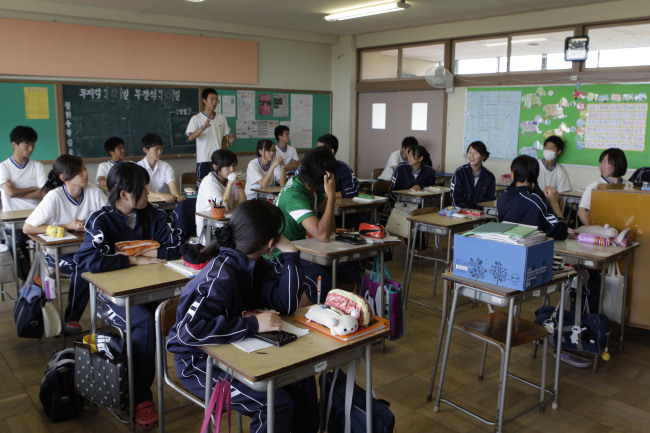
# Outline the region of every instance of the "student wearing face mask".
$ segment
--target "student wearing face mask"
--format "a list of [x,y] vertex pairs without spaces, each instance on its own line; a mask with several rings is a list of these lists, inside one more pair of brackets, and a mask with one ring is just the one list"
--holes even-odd
[[552,187],[561,193],[571,190],[571,186],[566,172],[562,166],[557,163],[559,156],[563,153],[564,145],[564,140],[558,136],[552,135],[545,140],[544,144],[543,157],[538,160],[539,164],[539,174],[538,181],[541,191],[547,186]]

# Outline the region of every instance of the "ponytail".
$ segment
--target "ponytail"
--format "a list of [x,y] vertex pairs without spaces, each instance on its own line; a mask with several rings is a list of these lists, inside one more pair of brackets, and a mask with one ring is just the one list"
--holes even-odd
[[[52,170],[49,172],[47,181],[43,187],[44,192],[46,193],[63,185],[65,181],[67,181],[73,178],[83,171],[83,161],[80,157],[67,154],[60,155],[54,162]],[[63,180],[61,179],[61,175],[63,175]]]

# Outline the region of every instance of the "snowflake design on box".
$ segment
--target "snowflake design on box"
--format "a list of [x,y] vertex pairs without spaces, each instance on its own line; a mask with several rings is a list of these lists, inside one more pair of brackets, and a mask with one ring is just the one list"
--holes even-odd
[[487,271],[483,265],[483,261],[479,258],[474,259],[470,258],[469,270],[470,276],[474,279],[483,279]]

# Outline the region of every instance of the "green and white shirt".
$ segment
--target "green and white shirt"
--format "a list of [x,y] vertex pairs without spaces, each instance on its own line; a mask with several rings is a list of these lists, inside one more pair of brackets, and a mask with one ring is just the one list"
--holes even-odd
[[316,216],[316,206],[325,199],[325,194],[319,189],[316,193],[311,193],[298,177],[297,175],[288,180],[286,184],[273,203],[283,212],[285,219],[285,224],[282,233],[286,238],[292,241],[303,239],[306,237],[306,229],[301,225],[302,221],[312,216]]

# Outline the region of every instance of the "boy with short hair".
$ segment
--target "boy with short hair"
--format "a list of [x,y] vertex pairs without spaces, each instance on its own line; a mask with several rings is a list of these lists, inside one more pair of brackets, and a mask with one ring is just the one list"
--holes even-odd
[[409,150],[419,144],[416,138],[412,136],[408,136],[403,139],[400,149],[391,153],[389,157],[383,172],[379,175],[378,180],[391,181],[395,170],[398,165],[403,162],[407,162]]
[[168,203],[178,202],[184,200],[175,181],[175,176],[174,171],[170,164],[160,159],[163,152],[163,145],[162,138],[158,135],[154,133],[148,133],[141,140],[145,157],[136,163],[146,169],[150,177],[150,181],[147,187],[150,197],[154,200],[164,201]]
[[571,191],[571,186],[566,172],[562,166],[556,162],[562,153],[565,145],[563,138],[555,135],[551,135],[544,141],[543,157],[539,159],[539,168],[538,185],[543,192],[545,186],[550,186],[554,188],[559,192]]
[[227,135],[228,141],[231,145],[236,139],[235,133],[231,133],[225,117],[221,114],[215,112],[218,102],[218,94],[216,90],[212,88],[205,88],[202,93],[202,101],[205,109],[191,118],[185,131],[189,141],[196,140],[196,154],[197,160],[196,175],[197,189],[202,179],[210,173],[211,157],[214,151],[222,148],[222,142]]
[[99,187],[106,191],[107,189],[106,184],[106,180],[109,170],[116,164],[124,160],[125,153],[124,142],[120,137],[111,137],[104,143],[104,147],[107,153],[111,158],[107,161],[99,164],[97,171],[95,182]]
[[[337,167],[335,171],[336,191],[336,198],[350,198],[355,196],[358,192],[359,186],[357,178],[351,167],[346,162],[336,159]],[[336,155],[339,145],[337,137],[332,134],[326,134],[318,138],[317,143],[317,147],[325,147],[329,148],[334,156]]]
[[300,163],[296,148],[289,144],[290,140],[290,129],[285,125],[279,125],[274,130],[274,134],[277,141],[276,150],[276,157],[282,157],[284,162],[284,167],[279,166],[275,168],[275,176],[278,180],[282,175],[282,169],[284,168],[285,172],[296,170]]

